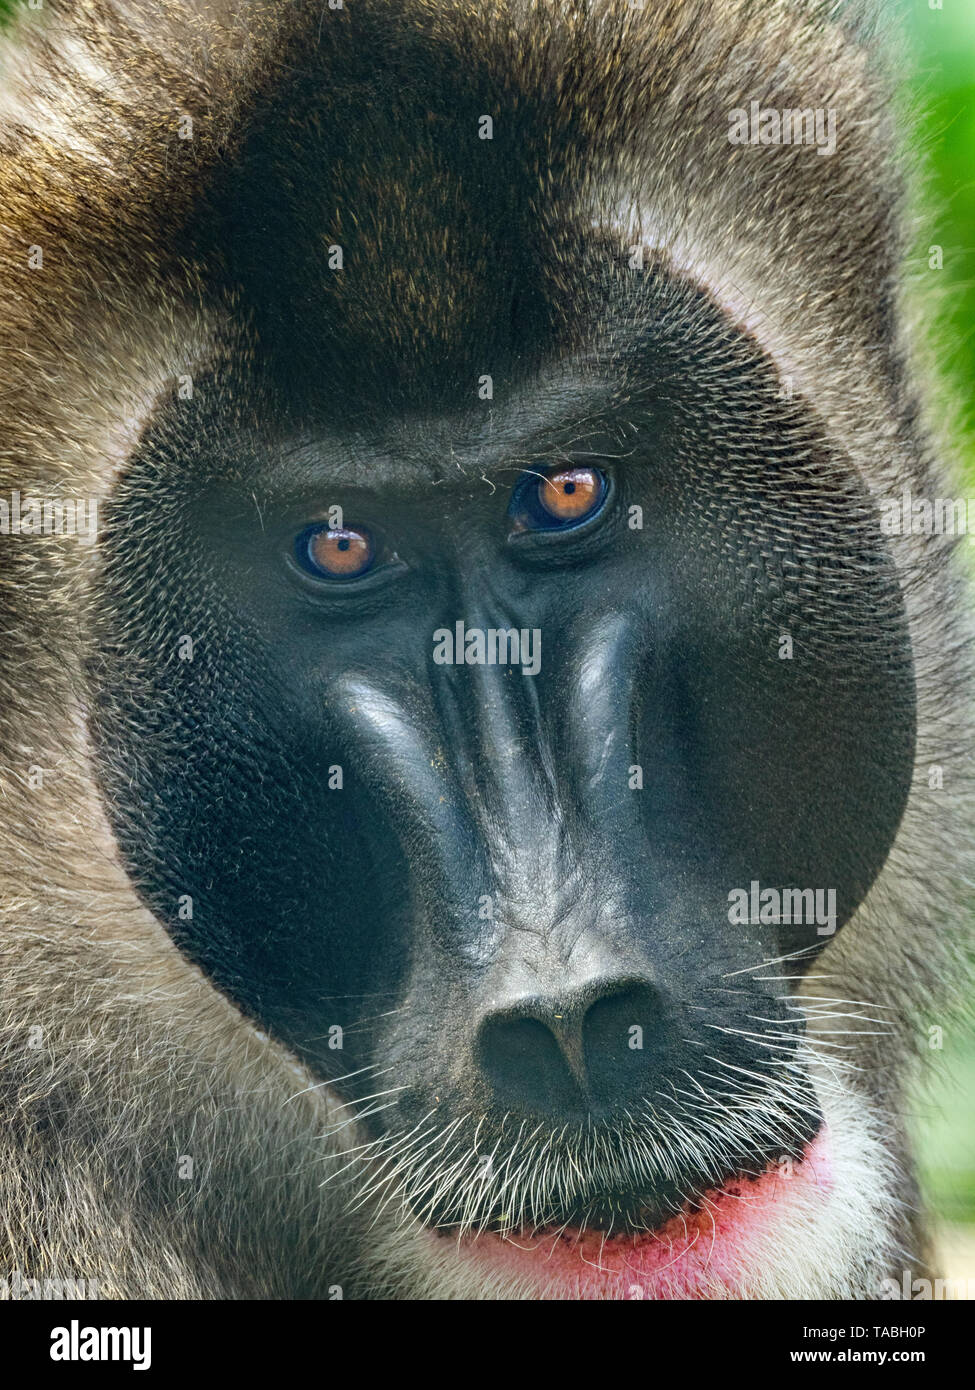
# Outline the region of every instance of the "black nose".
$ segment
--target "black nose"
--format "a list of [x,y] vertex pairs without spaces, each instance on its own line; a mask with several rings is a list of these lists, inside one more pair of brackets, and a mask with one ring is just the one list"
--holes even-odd
[[659,1064],[669,1029],[664,998],[650,982],[611,978],[601,980],[560,998],[529,993],[503,1002],[495,1001],[478,1022],[474,1055],[482,1076],[494,1093],[495,1103],[503,1109],[566,1117],[636,1105],[646,1096],[648,1078]]

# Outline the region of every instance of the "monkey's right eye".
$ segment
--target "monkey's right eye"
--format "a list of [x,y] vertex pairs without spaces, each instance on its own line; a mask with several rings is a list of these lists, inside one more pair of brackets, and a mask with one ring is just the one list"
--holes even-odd
[[355,579],[365,574],[373,565],[376,549],[372,536],[364,527],[333,528],[324,523],[305,528],[296,541],[296,559],[303,570],[317,578],[332,580]]
[[555,533],[575,530],[600,514],[609,492],[608,478],[600,470],[586,466],[559,466],[543,473],[533,472],[525,474],[514,487],[508,514],[514,519],[516,532],[530,531]]

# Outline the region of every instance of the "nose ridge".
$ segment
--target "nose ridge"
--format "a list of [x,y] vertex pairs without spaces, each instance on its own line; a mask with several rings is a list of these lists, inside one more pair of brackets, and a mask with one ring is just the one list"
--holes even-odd
[[640,1028],[638,1052],[644,1052],[647,1030],[655,1037],[665,1015],[660,994],[647,974],[600,974],[565,992],[521,991],[490,1002],[477,1022],[474,1048],[476,1065],[499,1105],[508,1110],[576,1116],[637,1103],[645,1088],[646,1066],[633,1066],[632,1028]]

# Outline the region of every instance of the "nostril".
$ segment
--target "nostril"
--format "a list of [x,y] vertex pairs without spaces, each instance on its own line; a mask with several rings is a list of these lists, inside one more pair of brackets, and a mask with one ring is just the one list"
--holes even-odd
[[638,984],[618,987],[609,986],[589,1005],[582,1022],[582,1051],[591,1093],[594,1099],[610,1104],[640,1092],[644,1080],[666,1042],[670,1021],[660,993],[653,986]]
[[496,1103],[504,1108],[580,1117],[591,1110],[636,1104],[645,1096],[649,1074],[658,1064],[673,1031],[660,992],[644,981],[618,977],[593,980],[560,999],[536,995],[522,996],[492,1010],[482,1020],[476,1036],[475,1055],[480,1074],[491,1089]]
[[503,1012],[489,1015],[479,1027],[476,1047],[480,1071],[494,1092],[497,1102],[503,1106],[547,1112],[557,1110],[576,1111],[583,1103],[583,1097],[554,1034],[545,1023],[533,1017]]

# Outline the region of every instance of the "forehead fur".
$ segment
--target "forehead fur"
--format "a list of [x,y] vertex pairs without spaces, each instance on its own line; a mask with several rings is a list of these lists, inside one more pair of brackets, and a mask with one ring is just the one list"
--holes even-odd
[[[844,200],[852,227],[861,225],[863,163],[852,182],[853,164],[877,131],[866,113],[863,58],[836,28],[811,23],[790,42],[788,62],[776,44],[779,6],[725,5],[720,19],[710,3],[678,4],[667,22],[624,4],[468,5],[355,1],[338,10],[299,6],[266,50],[256,96],[238,121],[230,153],[216,173],[217,220],[210,234],[255,320],[260,340],[291,381],[307,380],[313,393],[377,397],[388,404],[428,405],[470,395],[481,372],[500,379],[516,364],[519,377],[557,341],[562,352],[599,323],[614,282],[637,280],[626,261],[630,243],[700,241],[698,223],[747,244],[743,210],[764,209],[781,225],[783,262],[803,251],[807,273],[828,240],[844,231]],[[744,150],[728,141],[729,111],[753,101],[783,108],[834,106],[847,149],[834,165],[810,149]],[[891,209],[885,161],[874,151],[872,195],[881,218]],[[830,230],[795,215],[820,197],[831,202]],[[778,236],[763,226],[762,240],[775,249]],[[697,184],[693,201],[686,191],[690,168]]]
[[[303,390],[357,403],[367,396],[395,409],[473,396],[479,375],[520,376],[598,324],[614,280],[634,287],[628,247],[643,241],[706,266],[749,298],[760,288],[763,314],[781,340],[792,326],[815,358],[836,341],[889,342],[886,322],[899,239],[886,100],[863,50],[811,0],[805,21],[791,4],[685,0],[665,12],[611,1],[459,4],[443,0],[349,0],[337,11],[320,2],[186,10],[137,0],[74,0],[23,20],[6,42],[0,245],[5,266],[0,354],[11,397],[35,396],[37,374],[58,373],[59,399],[26,412],[34,461],[64,453],[64,437],[90,436],[101,406],[107,423],[141,413],[143,402],[120,400],[119,352],[131,358],[144,397],[178,377],[216,336],[238,350],[245,327],[250,359]],[[834,108],[839,134],[833,157],[803,147],[753,148],[728,142],[729,111],[755,100],[775,108]],[[47,427],[63,437],[48,450],[36,447]],[[44,248],[43,274],[29,267],[30,250]]]
[[208,230],[231,282],[240,286],[261,342],[292,380],[303,379],[324,395],[337,388],[421,403],[455,390],[473,394],[476,373],[500,373],[514,361],[536,356],[547,339],[571,320],[575,300],[566,277],[585,243],[580,212],[588,162],[573,100],[559,99],[554,55],[550,83],[541,86],[537,71],[520,61],[515,35],[477,33],[485,27],[479,15],[432,6],[358,5],[321,13],[313,45],[301,16],[281,39],[252,106],[237,130],[234,151],[214,180],[215,221]]

